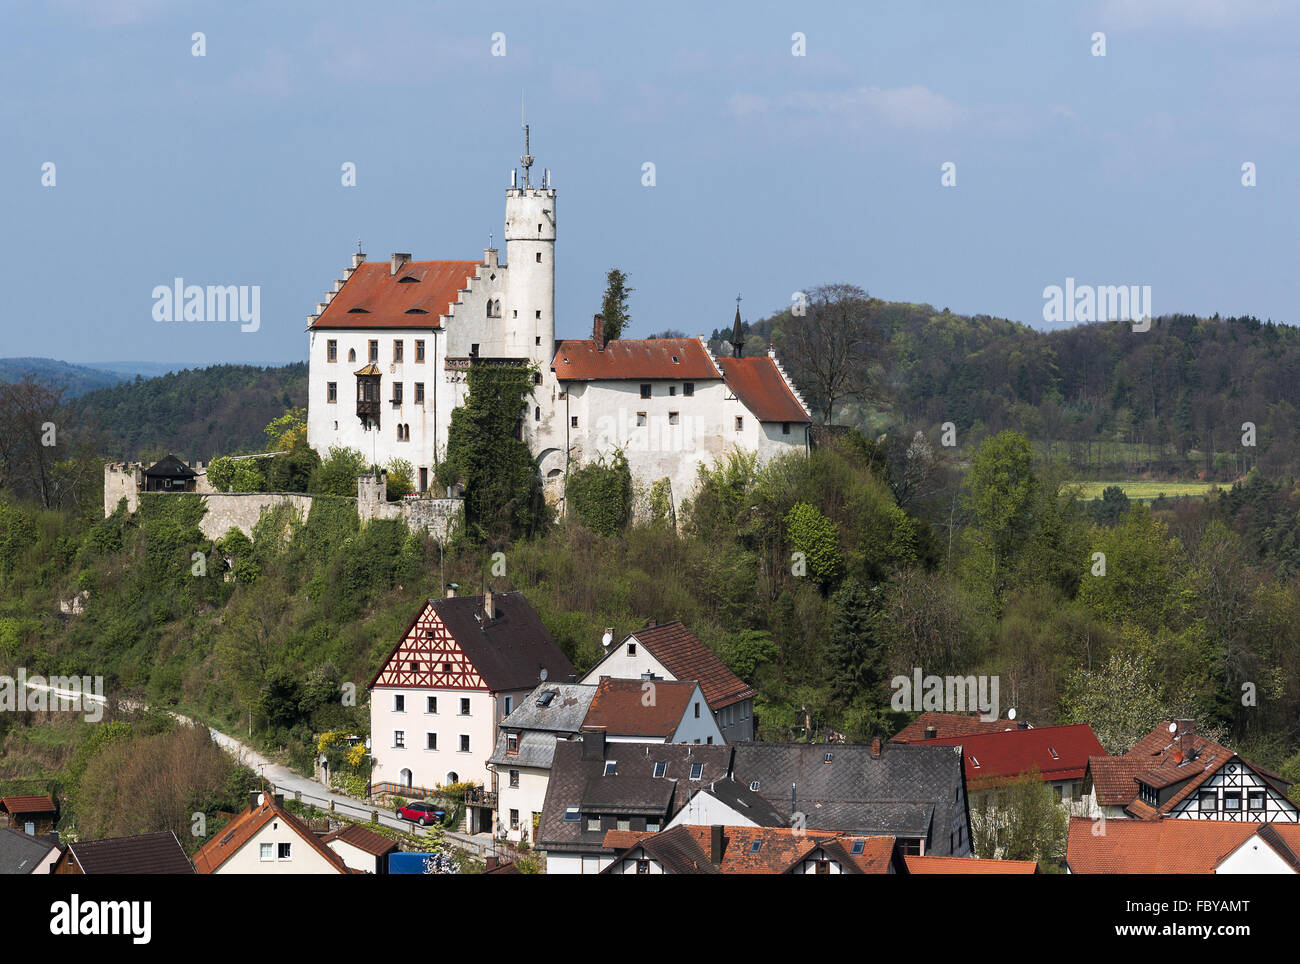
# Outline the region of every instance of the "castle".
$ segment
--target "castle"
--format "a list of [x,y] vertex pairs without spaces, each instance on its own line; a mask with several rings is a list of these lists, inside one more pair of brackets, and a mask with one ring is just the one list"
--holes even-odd
[[556,341],[554,315],[557,194],[546,171],[538,188],[531,184],[532,161],[525,128],[525,152],[506,192],[504,264],[496,248],[485,249],[482,260],[413,261],[409,253],[396,253],[387,261],[369,261],[359,251],[308,320],[309,356],[308,442],[323,455],[335,445],[355,449],[377,466],[397,457],[411,463],[419,493],[428,492],[446,447],[451,414],[467,394],[466,373],[473,362],[534,367],[533,386],[520,432],[534,455],[548,500],[562,503],[567,471],[623,449],[635,480],[646,486],[667,478],[675,506],[692,493],[700,466],[736,450],[756,453],[761,462],[783,451],[808,449],[809,409],[774,356],[741,357],[739,310],[734,323],[732,357],[714,357],[702,337],[604,341],[600,316],[595,317],[591,339]]

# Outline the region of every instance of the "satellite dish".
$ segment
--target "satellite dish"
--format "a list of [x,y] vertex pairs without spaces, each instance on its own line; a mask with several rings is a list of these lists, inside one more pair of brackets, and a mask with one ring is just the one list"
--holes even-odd
[[539,673],[539,680],[544,683],[548,677],[548,671],[544,666]]
[[1016,712],[1015,708],[1010,708],[1008,711],[1007,716],[1009,720],[1014,720],[1016,716]]
[[266,797],[265,793],[259,793],[257,798],[257,802],[260,807],[265,801],[265,797]]
[[612,636],[612,629],[607,628],[602,638],[602,646],[607,648],[611,645],[613,637]]
[[1177,722],[1171,722],[1168,727],[1168,731],[1172,734],[1177,732]]

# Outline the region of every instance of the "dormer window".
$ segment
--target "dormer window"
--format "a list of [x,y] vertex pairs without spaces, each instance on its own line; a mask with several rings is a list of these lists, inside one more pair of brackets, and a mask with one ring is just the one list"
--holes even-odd
[[617,775],[617,761],[610,760],[605,763],[604,775]]
[[693,781],[699,781],[702,777],[703,764],[699,763],[692,763],[690,769],[690,775],[689,779]]
[[653,778],[660,778],[664,777],[666,770],[666,763],[661,761],[654,762],[653,773]]

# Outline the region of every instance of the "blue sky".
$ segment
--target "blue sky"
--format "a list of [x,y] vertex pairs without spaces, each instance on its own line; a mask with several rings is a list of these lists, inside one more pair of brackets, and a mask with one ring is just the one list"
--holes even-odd
[[[500,242],[508,174],[521,152],[520,95],[526,91],[534,154],[558,187],[557,336],[585,336],[611,265],[630,272],[635,336],[670,327],[701,334],[728,323],[739,291],[746,319],[788,306],[792,291],[827,282],[852,281],[875,295],[1041,324],[1045,285],[1151,284],[1153,309],[1296,319],[1300,18],[1296,5],[1268,0],[1093,0],[1075,3],[525,4],[165,2],[161,0],[5,0],[0,21],[0,259],[7,284],[0,356],[40,355],[75,361],[284,362],[306,357],[306,319],[361,240],[371,259],[407,250],[416,258],[480,259],[491,231]],[[153,322],[151,290],[180,276],[189,283],[261,285],[261,327]],[[357,187],[340,185],[341,164],[357,164]],[[940,186],[942,163],[956,164],[957,186]],[[1242,163],[1256,164],[1258,186],[1242,187]],[[191,56],[193,32],[205,33],[206,57]],[[1091,56],[1095,31],[1106,33],[1106,57]],[[41,186],[44,162],[56,164],[56,186]],[[492,33],[505,33],[506,56],[492,56]],[[641,185],[644,162],[656,164],[656,186]],[[806,56],[792,56],[793,33],[806,35]]]

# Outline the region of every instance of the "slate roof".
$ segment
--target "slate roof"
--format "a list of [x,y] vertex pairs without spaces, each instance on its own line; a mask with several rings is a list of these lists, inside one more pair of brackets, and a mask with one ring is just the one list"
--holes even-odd
[[[676,680],[694,680],[699,682],[706,701],[715,710],[754,696],[755,691],[731,671],[720,658],[678,620],[658,625],[649,625],[628,635],[619,646],[625,646],[629,640],[633,640],[657,660]],[[597,673],[601,662],[619,648],[614,646],[587,674]]]
[[310,828],[294,815],[275,802],[273,794],[265,793],[261,804],[247,808],[233,819],[220,833],[201,847],[194,857],[194,867],[200,875],[213,873],[254,837],[259,830],[274,819],[283,820],[305,844],[319,854],[340,873],[352,872],[339,854],[324,844]]
[[803,813],[806,828],[862,834],[888,833],[900,836],[920,836],[927,841],[926,853],[950,855],[950,835],[953,825],[969,826],[961,756],[958,747],[885,744],[876,757],[869,745],[847,744],[734,743],[733,779],[746,785],[758,781],[757,792],[790,821],[795,813]]
[[1007,781],[1034,770],[1038,771],[1044,781],[1054,781],[1080,779],[1084,776],[1090,757],[1107,755],[1089,725],[1073,724],[939,738],[921,741],[927,745],[958,745],[962,747],[968,785],[973,788]]
[[169,454],[162,459],[155,463],[143,473],[146,477],[189,478],[195,478],[197,474],[175,455]]
[[722,377],[699,338],[669,338],[665,339],[620,339],[607,342],[602,352],[592,339],[563,340],[559,343],[551,367],[559,381],[613,380],[716,380]]
[[[635,807],[642,816],[652,811],[665,824],[685,804],[691,788],[726,779],[730,769],[731,747],[724,745],[606,743],[604,756],[590,751],[584,760],[584,745],[595,737],[589,735],[579,740],[557,743],[537,837],[538,849],[604,854],[604,831],[587,831],[585,819],[564,821],[565,808],[571,806],[607,813],[620,806]],[[689,780],[692,763],[702,765],[700,780]],[[617,760],[617,773],[605,775],[606,760]],[[655,762],[665,763],[664,777],[653,777]]]
[[30,874],[41,861],[48,857],[51,852],[60,849],[56,839],[51,836],[32,836],[15,829],[5,827],[0,829],[0,875]]
[[602,729],[610,736],[659,738],[670,739],[689,712],[699,685],[694,681],[653,680],[653,703],[646,706],[646,686],[651,680],[606,678],[600,679],[582,725],[584,730]]
[[7,796],[0,799],[0,808],[12,815],[54,814],[58,811],[51,796],[47,794],[36,795],[27,795]]
[[771,357],[765,355],[739,358],[719,357],[716,363],[723,373],[726,386],[755,417],[764,422],[811,423],[811,416],[792,391]]
[[[640,848],[669,874],[784,874],[792,871],[805,860],[825,856],[838,862],[847,874],[890,873],[892,868],[900,868],[894,857],[895,839],[888,836],[847,836],[829,832],[797,831],[787,827],[755,827],[727,826],[723,828],[721,857],[716,864],[712,859],[712,827],[683,825],[663,832],[651,834],[609,830],[605,839],[606,847],[621,856]],[[853,843],[859,839],[863,844],[861,854],[852,855]],[[613,864],[601,873],[613,874]]]
[[360,824],[349,824],[324,835],[320,839],[322,843],[328,844],[333,841],[337,840],[350,845],[372,855],[379,857],[399,849],[397,842],[368,829]]
[[310,329],[354,329],[437,328],[441,326],[440,316],[448,314],[480,267],[477,261],[432,261],[408,261],[393,275],[389,261],[366,261],[354,270],[317,319],[310,325]]
[[[547,681],[523,698],[510,715],[501,722],[494,752],[487,762],[502,767],[551,768],[556,741],[578,734],[596,690],[595,684],[555,683]],[[518,732],[518,747],[515,753],[508,752],[508,732]],[[545,692],[554,694],[546,706],[538,706],[538,700]]]
[[924,732],[928,726],[936,727],[936,740],[1017,729],[1033,729],[1024,722],[1004,719],[985,721],[978,715],[971,715],[925,711],[891,738],[891,742],[908,743],[929,742]]
[[161,832],[68,844],[68,848],[85,874],[195,874],[194,869],[173,831]]
[[685,807],[689,808],[700,794],[707,794],[753,820],[759,826],[786,826],[785,817],[759,794],[752,791],[747,786],[732,779],[724,779],[691,790]]
[[1140,820],[1114,819],[1105,821],[1105,833],[1094,833],[1094,819],[1077,817],[1070,820],[1067,859],[1068,868],[1075,874],[1211,874],[1224,859],[1258,833],[1263,843],[1273,849],[1294,869],[1300,861],[1295,854],[1300,848],[1300,824],[1265,824],[1233,821],[1177,819]]
[[[1285,797],[1291,782],[1286,779],[1240,759],[1234,751],[1198,734],[1188,721],[1177,721],[1178,734],[1170,733],[1171,721],[1162,721],[1124,756],[1090,758],[1087,767],[1099,805],[1124,807],[1128,813],[1140,819],[1150,819],[1170,812],[1230,761],[1238,760],[1247,766]],[[1140,781],[1157,790],[1178,786],[1178,790],[1156,808],[1138,799]]]

